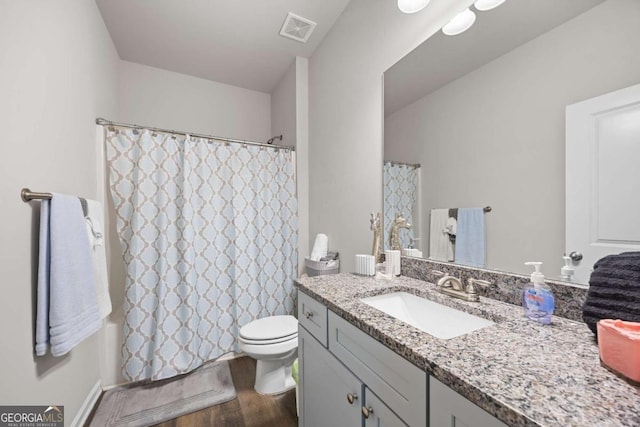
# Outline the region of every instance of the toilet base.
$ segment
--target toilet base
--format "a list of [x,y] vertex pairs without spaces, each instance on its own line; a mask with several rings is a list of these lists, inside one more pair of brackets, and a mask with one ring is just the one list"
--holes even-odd
[[295,353],[286,359],[276,360],[257,360],[256,369],[256,378],[254,388],[259,394],[273,395],[283,393],[294,388],[296,384],[292,376],[292,365],[297,355]]

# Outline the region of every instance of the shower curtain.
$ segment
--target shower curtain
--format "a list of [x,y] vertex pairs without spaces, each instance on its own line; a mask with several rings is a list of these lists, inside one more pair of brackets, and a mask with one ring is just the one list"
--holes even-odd
[[399,236],[402,248],[407,248],[414,236],[415,224],[414,213],[416,206],[417,189],[418,179],[418,172],[416,167],[385,162],[383,174],[384,186],[383,202],[384,216],[384,250],[390,249],[389,240],[389,229],[395,217],[396,213],[403,215],[414,227],[409,230],[400,230]]
[[106,148],[111,193],[117,215],[117,227],[126,266],[124,338],[122,351],[123,375],[130,380],[162,379],[191,371],[205,362],[230,351],[238,351],[236,338],[240,327],[255,319],[270,315],[291,314],[293,307],[293,297],[297,260],[297,209],[295,175],[292,154],[289,150],[227,143],[150,131],[116,128],[106,130]]

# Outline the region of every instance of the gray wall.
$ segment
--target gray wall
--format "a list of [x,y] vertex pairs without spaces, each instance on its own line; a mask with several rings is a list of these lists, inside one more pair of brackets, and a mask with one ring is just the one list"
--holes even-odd
[[169,71],[125,61],[120,61],[119,116],[121,121],[143,125],[248,140],[266,141],[271,135],[271,99],[270,94],[242,88]]
[[308,211],[309,207],[308,184],[308,71],[308,59],[297,56],[294,61],[274,90],[271,95],[271,127],[272,135],[283,135],[283,141],[276,141],[277,144],[296,146],[296,164],[298,207],[298,275],[302,274],[304,270],[304,257],[309,256],[309,240]]
[[[564,178],[565,150],[565,106],[586,99],[632,85],[640,82],[640,3],[636,0],[609,0],[566,23],[393,114],[385,120],[385,159],[422,163],[422,212],[426,219],[431,208],[492,205],[493,211],[487,215],[488,246],[487,261],[489,268],[528,273],[523,261],[538,260],[545,262],[543,270],[550,278],[559,275],[565,244],[565,182]],[[428,227],[423,227],[421,247],[426,248]]]
[[34,357],[34,311],[36,294],[38,218],[39,202],[23,203],[18,194],[22,186],[37,191],[52,191],[96,198],[98,192],[96,172],[96,127],[94,121],[97,116],[117,117],[118,57],[95,3],[83,0],[33,1],[1,1],[0,5],[0,114],[2,138],[0,145],[0,200],[2,207],[0,262],[3,295],[0,299],[0,323],[2,342],[0,353],[0,404],[65,405],[66,425],[71,423],[88,394],[99,381],[99,367],[98,334],[90,337],[64,357]]
[[319,232],[328,234],[330,249],[341,252],[341,271],[353,271],[354,254],[371,252],[372,234],[369,228],[369,212],[382,211],[382,134],[383,130],[382,75],[385,70],[432,34],[460,10],[473,2],[469,0],[433,0],[426,10],[412,15],[403,14],[398,9],[395,1],[383,0],[352,0],[311,58],[309,64],[309,136],[310,140],[309,161],[310,183],[310,241]]
[[283,141],[275,141],[275,144],[292,145],[296,145],[296,61],[294,60],[280,81],[276,86],[271,95],[271,130],[272,136],[283,134]]

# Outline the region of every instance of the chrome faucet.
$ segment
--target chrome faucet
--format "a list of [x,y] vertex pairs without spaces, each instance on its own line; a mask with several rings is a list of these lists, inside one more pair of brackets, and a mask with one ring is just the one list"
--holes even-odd
[[449,275],[439,271],[433,270],[432,273],[436,276],[442,276],[436,284],[437,289],[440,293],[467,301],[472,302],[479,302],[479,296],[474,285],[488,286],[490,283],[486,281],[471,278],[467,279],[467,284],[465,288],[461,280],[456,277]]

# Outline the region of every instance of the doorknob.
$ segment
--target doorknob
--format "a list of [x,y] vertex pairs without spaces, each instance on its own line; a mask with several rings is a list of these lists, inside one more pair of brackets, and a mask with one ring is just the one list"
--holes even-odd
[[569,256],[573,262],[577,262],[581,261],[583,259],[583,255],[579,252],[574,251],[569,254]]
[[349,404],[353,404],[358,398],[358,395],[354,393],[348,393],[347,396],[347,400]]

